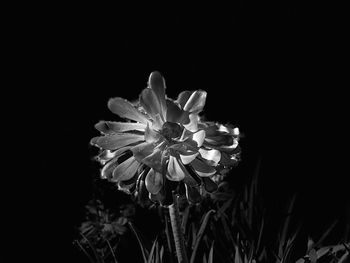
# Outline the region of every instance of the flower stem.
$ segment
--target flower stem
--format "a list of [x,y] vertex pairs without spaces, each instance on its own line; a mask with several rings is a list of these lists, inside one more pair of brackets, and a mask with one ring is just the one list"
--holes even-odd
[[188,260],[185,248],[184,237],[181,228],[180,218],[177,200],[177,196],[173,195],[174,203],[168,207],[171,223],[176,251],[177,257],[179,263],[188,263]]

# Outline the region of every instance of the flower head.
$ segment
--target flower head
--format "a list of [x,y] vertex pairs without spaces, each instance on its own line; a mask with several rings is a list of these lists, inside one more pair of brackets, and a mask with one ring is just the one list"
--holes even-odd
[[210,192],[217,190],[217,185],[213,180],[224,173],[230,167],[237,163],[239,155],[239,150],[238,146],[239,134],[238,128],[222,125],[217,123],[201,121],[199,114],[203,109],[206,101],[207,92],[201,90],[181,92],[176,100],[169,99],[165,93],[165,80],[158,72],[154,72],[149,76],[148,87],[141,92],[138,102],[132,103],[118,97],[109,100],[108,107],[111,111],[121,117],[129,120],[129,122],[121,122],[101,121],[94,126],[103,134],[90,140],[92,144],[100,148],[101,152],[97,158],[104,166],[101,171],[101,177],[116,183],[121,190],[140,195],[147,190],[150,199],[163,203],[167,190],[167,185],[170,181],[184,183],[187,199],[192,202],[198,202],[200,198],[200,189]]

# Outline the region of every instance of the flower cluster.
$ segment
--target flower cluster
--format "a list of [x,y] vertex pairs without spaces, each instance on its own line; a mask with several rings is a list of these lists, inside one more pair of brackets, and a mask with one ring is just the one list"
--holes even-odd
[[83,237],[79,242],[83,245],[88,245],[89,242],[97,248],[104,248],[106,240],[111,241],[120,236],[125,234],[127,230],[127,223],[131,217],[135,214],[135,207],[131,204],[121,208],[119,217],[113,212],[105,208],[101,201],[97,200],[92,200],[86,207],[87,210],[86,221],[81,224],[79,231]]
[[94,126],[100,131],[102,135],[91,140],[91,144],[99,147],[101,151],[97,158],[102,164],[101,177],[117,183],[119,189],[137,195],[146,189],[151,200],[155,200],[162,203],[167,192],[166,187],[169,181],[180,182],[184,185],[187,199],[194,203],[199,202],[202,191],[213,192],[217,190],[217,183],[227,171],[231,167],[238,162],[240,151],[238,146],[239,136],[239,131],[237,127],[227,126],[213,122],[202,121],[199,115],[203,110],[206,100],[207,93],[202,90],[181,92],[176,100],[168,98],[165,93],[165,80],[158,72],[154,72],[149,76],[148,87],[141,92],[138,102],[132,103],[119,97],[110,99],[107,106],[112,112],[129,121],[121,122],[101,121]]

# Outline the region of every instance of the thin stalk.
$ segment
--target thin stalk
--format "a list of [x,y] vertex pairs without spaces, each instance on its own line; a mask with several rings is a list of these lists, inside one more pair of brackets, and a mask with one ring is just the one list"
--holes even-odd
[[168,250],[171,256],[170,257],[171,263],[173,263],[173,252],[171,239],[170,226],[169,228],[168,214],[166,213],[164,213],[165,227],[165,231],[167,240]]
[[177,258],[179,263],[188,263],[188,260],[187,255],[185,249],[184,237],[182,232],[180,218],[178,206],[177,198],[178,197],[173,194],[173,198],[174,200],[173,204],[168,207],[172,228],[174,241],[176,250]]
[[110,243],[106,238],[105,241],[106,241],[108,245],[112,255],[115,263],[119,263],[118,262],[116,258],[115,254],[112,247]]
[[83,252],[88,258],[91,263],[94,263],[95,262],[90,255],[80,243],[79,241],[76,241],[76,243]]

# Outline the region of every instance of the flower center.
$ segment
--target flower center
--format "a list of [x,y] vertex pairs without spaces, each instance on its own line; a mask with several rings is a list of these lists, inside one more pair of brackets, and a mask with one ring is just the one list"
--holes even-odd
[[182,129],[180,125],[176,123],[169,122],[165,122],[162,127],[161,134],[169,141],[170,141],[174,138],[180,137],[182,133]]

